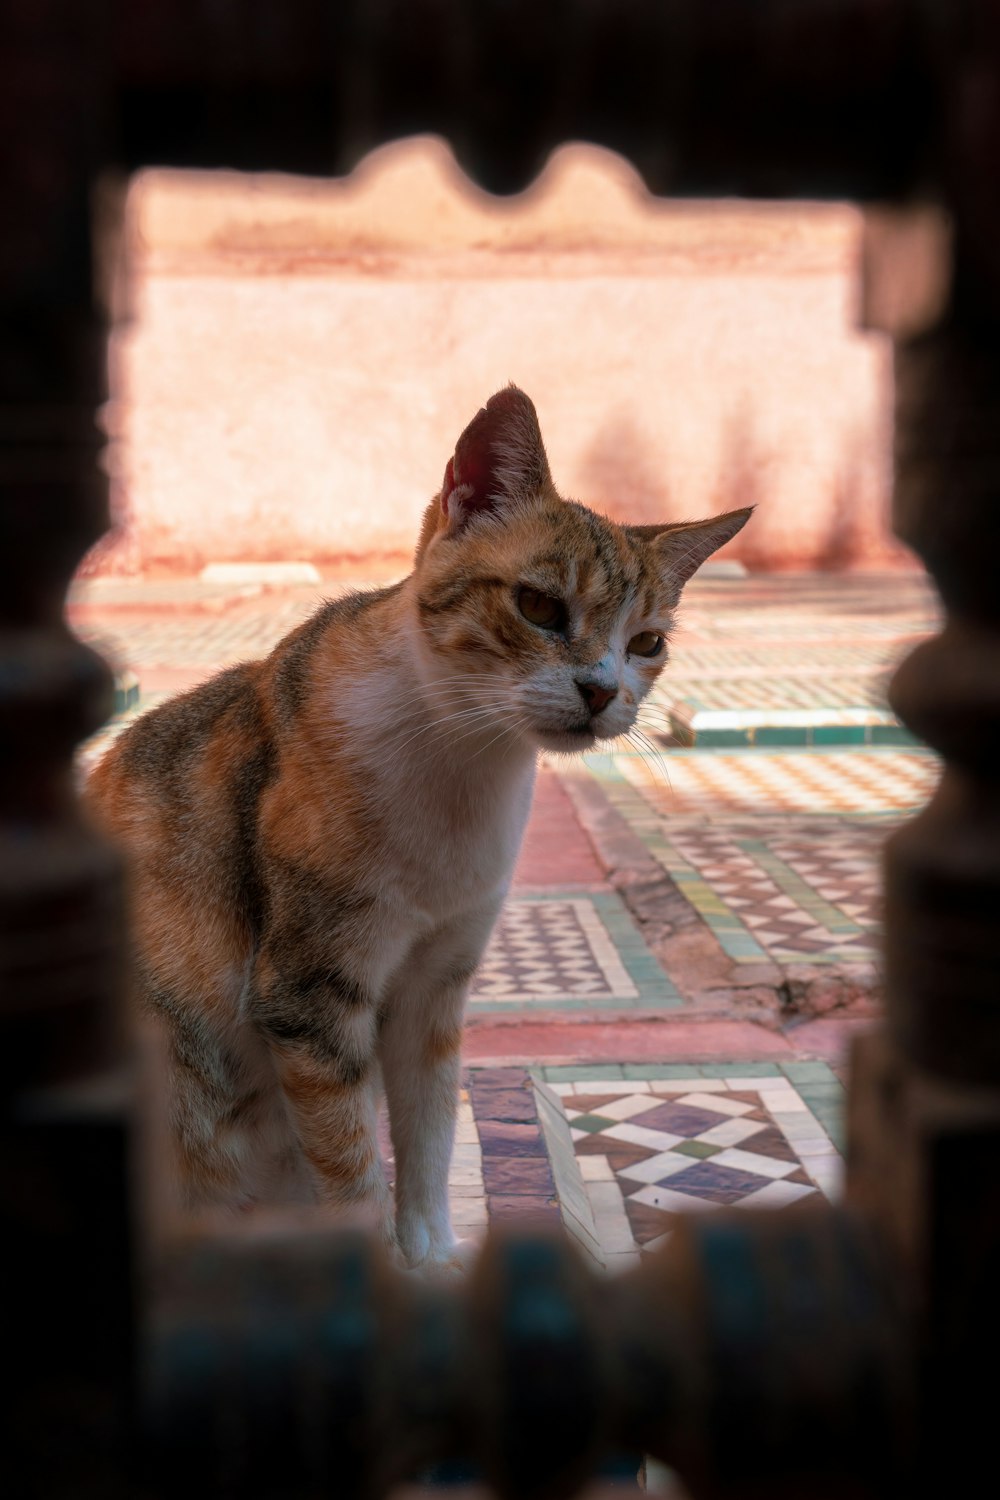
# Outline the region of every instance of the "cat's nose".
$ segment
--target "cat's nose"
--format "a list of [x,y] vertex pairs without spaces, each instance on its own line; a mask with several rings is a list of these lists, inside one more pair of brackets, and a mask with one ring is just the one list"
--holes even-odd
[[617,688],[610,689],[593,682],[577,682],[577,686],[593,717],[598,714],[617,696]]

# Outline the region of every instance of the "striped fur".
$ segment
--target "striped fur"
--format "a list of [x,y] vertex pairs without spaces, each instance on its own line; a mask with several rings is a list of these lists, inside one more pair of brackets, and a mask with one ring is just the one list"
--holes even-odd
[[[447,1200],[465,994],[506,892],[530,805],[537,752],[586,748],[628,730],[667,653],[648,660],[628,649],[645,631],[666,637],[684,579],[745,522],[747,511],[684,526],[622,528],[559,496],[552,485],[533,405],[511,386],[491,399],[462,435],[423,525],[414,571],[402,584],[328,603],[263,660],[235,667],[142,717],[112,748],[90,778],[89,804],[131,856],[141,1005],[161,1021],[169,1044],[172,1137],[187,1200],[242,1205],[262,1195],[300,1194],[359,1207],[411,1265],[448,1262],[455,1253]],[[394,1215],[376,1144],[377,1100],[385,1088],[397,1169]],[[560,629],[532,623],[524,602],[541,595],[558,603]]]

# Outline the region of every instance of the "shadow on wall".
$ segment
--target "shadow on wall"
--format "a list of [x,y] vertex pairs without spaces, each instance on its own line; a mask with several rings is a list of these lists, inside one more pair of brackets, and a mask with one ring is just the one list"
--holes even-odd
[[[871,494],[870,474],[875,458],[861,430],[846,433],[841,451],[842,459],[835,476],[831,511],[815,564],[819,569],[835,571],[853,567],[864,560],[878,545],[880,535],[886,536],[888,549],[893,547],[888,516],[878,517],[877,497]],[[903,555],[904,549],[897,544],[898,551]]]
[[839,461],[832,475],[824,473],[823,492],[811,496],[811,525],[796,532],[790,527],[788,511],[768,506],[770,477],[777,474],[781,456],[759,437],[749,404],[733,410],[723,427],[714,508],[718,511],[755,506],[754,522],[741,535],[740,558],[751,571],[772,571],[779,556],[783,570],[839,571],[871,563],[894,566],[911,562],[908,552],[892,537],[888,516],[881,513],[872,475],[878,470],[879,456],[875,436],[858,428],[843,432],[839,445]]
[[663,443],[654,444],[643,432],[632,416],[624,411],[617,411],[607,418],[584,453],[580,467],[587,504],[620,522],[648,524],[681,518],[673,514],[666,462],[662,455]]
[[826,516],[823,525],[805,532],[805,546],[795,555],[796,538],[789,534],[788,517],[768,509],[769,478],[779,467],[780,457],[758,436],[749,402],[734,408],[722,426],[718,472],[710,504],[685,504],[684,495],[671,485],[663,438],[653,439],[624,409],[614,413],[603,423],[583,457],[580,469],[586,503],[621,522],[638,524],[695,519],[695,511],[717,512],[755,506],[754,525],[740,536],[740,555],[751,570],[772,568],[776,551],[792,557],[792,565],[832,571],[853,567],[868,558],[880,540],[871,518],[872,497],[866,480],[871,458],[860,430],[845,436],[842,462],[833,478],[832,492],[815,497],[816,510]]

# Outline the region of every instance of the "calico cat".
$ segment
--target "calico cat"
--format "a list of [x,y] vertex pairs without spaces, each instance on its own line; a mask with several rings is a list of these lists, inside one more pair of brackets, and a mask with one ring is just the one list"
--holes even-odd
[[[360,1204],[410,1265],[451,1262],[455,1252],[447,1195],[466,991],[504,899],[528,814],[538,751],[581,751],[625,733],[666,660],[666,640],[682,585],[702,562],[741,528],[751,512],[741,509],[706,521],[656,526],[620,526],[556,494],[531,400],[513,385],[493,396],[462,433],[422,525],[413,573],[398,585],[328,602],[262,660],[237,665],[138,719],[93,772],[87,795],[92,809],[130,855],[140,999],[165,1027],[169,1047],[172,1136],[188,1200],[241,1204],[296,1184],[327,1203]],[[385,1087],[396,1164],[395,1217],[375,1139],[379,1088]]]

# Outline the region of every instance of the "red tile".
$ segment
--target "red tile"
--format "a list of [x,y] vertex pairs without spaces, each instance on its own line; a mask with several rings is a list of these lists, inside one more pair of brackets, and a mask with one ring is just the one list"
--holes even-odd
[[572,803],[553,770],[543,767],[538,776],[533,804],[524,842],[514,875],[514,888],[529,886],[551,886],[556,888],[580,884],[598,884],[604,882],[606,873],[596,856],[589,839],[578,822]]

